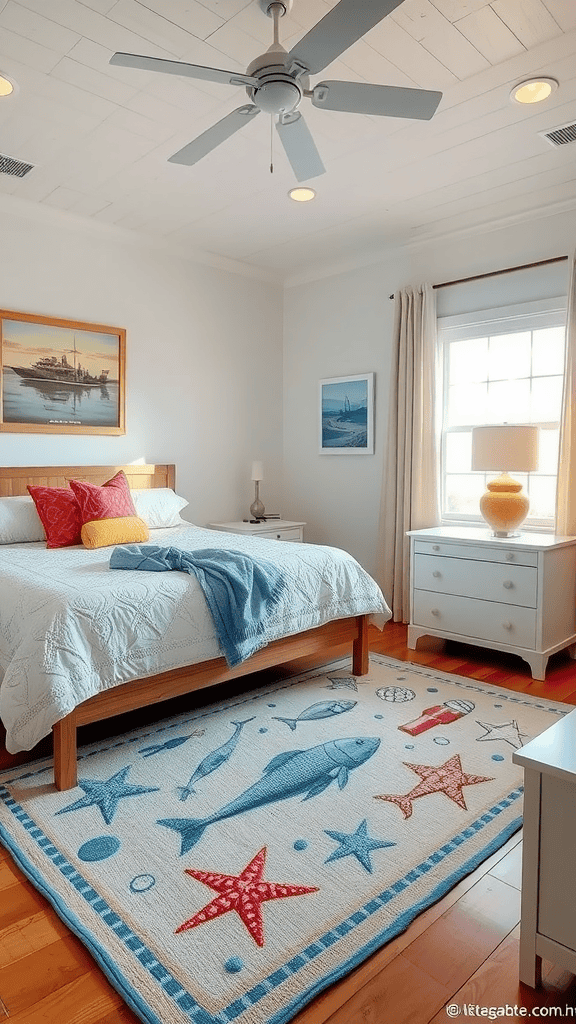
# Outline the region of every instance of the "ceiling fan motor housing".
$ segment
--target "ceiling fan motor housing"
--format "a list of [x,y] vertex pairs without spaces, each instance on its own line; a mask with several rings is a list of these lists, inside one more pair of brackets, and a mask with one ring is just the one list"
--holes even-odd
[[293,111],[299,106],[303,93],[297,82],[285,73],[281,74],[270,73],[262,80],[262,84],[257,87],[248,87],[247,91],[251,98],[253,103],[262,110],[271,114],[280,114]]
[[286,52],[280,44],[273,45],[268,51],[255,59],[247,69],[247,74],[258,79],[258,86],[248,86],[246,91],[251,101],[263,111],[273,114],[279,114],[291,112],[299,106],[307,82],[295,78],[288,70],[285,61]]

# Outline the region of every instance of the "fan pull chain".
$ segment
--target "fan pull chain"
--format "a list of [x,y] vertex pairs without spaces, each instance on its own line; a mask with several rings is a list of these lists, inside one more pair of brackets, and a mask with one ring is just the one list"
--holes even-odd
[[270,123],[271,127],[270,140],[270,160],[271,158],[270,167],[270,172],[272,175],[274,171],[273,156],[273,137],[274,115],[272,114]]

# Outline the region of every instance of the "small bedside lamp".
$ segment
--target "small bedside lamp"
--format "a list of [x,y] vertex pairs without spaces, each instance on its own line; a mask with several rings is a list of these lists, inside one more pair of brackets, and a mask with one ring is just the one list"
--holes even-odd
[[492,425],[472,428],[472,471],[493,471],[504,470],[499,477],[488,482],[487,490],[480,500],[480,510],[484,519],[491,526],[495,537],[519,536],[520,532],[517,528],[524,522],[529,510],[529,499],[522,491],[522,485],[508,474],[508,470],[524,473],[534,472],[538,463],[538,427],[531,425]]
[[254,520],[258,520],[264,518],[265,512],[265,507],[259,497],[259,483],[263,478],[263,467],[261,461],[253,461],[252,466],[251,478],[255,483],[255,498],[250,507],[250,512]]

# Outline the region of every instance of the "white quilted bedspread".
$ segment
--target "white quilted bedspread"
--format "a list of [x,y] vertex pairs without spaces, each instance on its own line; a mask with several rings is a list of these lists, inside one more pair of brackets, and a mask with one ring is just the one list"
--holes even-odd
[[[42,543],[0,547],[0,717],[7,731],[6,746],[10,753],[31,748],[51,730],[52,725],[92,695],[121,683],[222,656],[207,604],[196,578],[182,572],[160,573],[109,569],[110,548],[91,550],[80,547],[47,550]],[[266,642],[339,618],[371,612],[380,627],[391,615],[378,586],[352,556],[337,548],[221,533],[190,527],[151,531],[150,543],[177,546],[187,550],[226,547],[274,561],[288,576],[288,591],[267,623]]]

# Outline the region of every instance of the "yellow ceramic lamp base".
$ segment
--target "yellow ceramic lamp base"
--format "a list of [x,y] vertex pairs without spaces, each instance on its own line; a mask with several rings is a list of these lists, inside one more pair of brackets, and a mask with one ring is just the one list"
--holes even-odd
[[491,526],[495,536],[500,536],[504,537],[517,535],[519,526],[523,523],[528,513],[529,507],[529,500],[526,495],[522,493],[522,485],[506,473],[487,483],[487,490],[480,500],[480,509],[484,519]]

